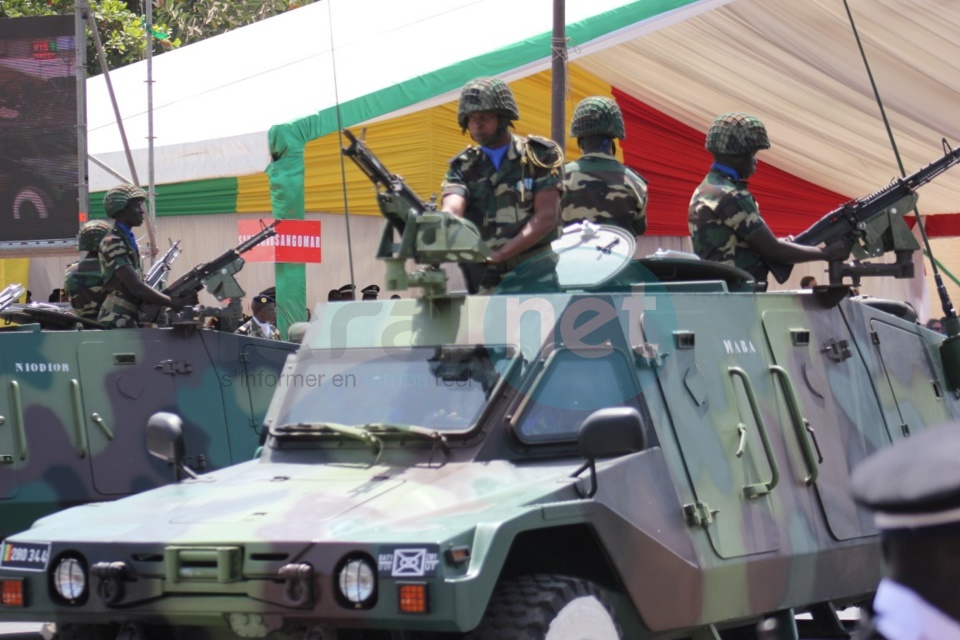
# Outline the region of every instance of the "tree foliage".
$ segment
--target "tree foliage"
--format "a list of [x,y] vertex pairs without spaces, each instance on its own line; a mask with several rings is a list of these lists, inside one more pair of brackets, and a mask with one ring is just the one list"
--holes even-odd
[[[313,2],[313,0],[152,0],[152,31],[154,35],[154,54],[207,38],[278,14],[301,5]],[[139,0],[85,0],[96,20],[108,67],[113,69],[145,58],[147,44],[143,2]],[[0,18],[52,15],[66,15],[75,13],[76,0],[0,0]],[[93,39],[88,29],[87,47],[88,75],[98,75],[101,69]]]

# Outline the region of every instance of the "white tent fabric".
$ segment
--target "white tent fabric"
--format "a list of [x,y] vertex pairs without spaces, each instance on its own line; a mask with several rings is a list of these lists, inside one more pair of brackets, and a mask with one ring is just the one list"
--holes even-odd
[[[263,171],[269,162],[267,135],[269,128],[367,95],[374,102],[380,90],[413,81],[432,71],[515,45],[551,30],[553,0],[445,0],[398,3],[391,0],[324,0],[153,58],[155,174],[157,184],[250,174]],[[567,23],[581,22],[630,5],[649,5],[657,19],[613,29],[591,43],[580,43],[582,53],[644,32],[678,22],[731,1],[718,0],[566,0]],[[145,61],[111,72],[111,78],[141,183],[146,174],[148,135]],[[91,156],[124,175],[130,176],[104,76],[88,79],[88,150]],[[489,71],[511,80],[549,67],[549,50],[544,51],[531,64],[516,68],[509,63],[516,57],[507,55],[504,68]],[[104,190],[116,184],[117,178],[93,163],[90,169],[90,191]],[[436,96],[431,102],[451,100],[457,87],[452,85],[445,94]]]

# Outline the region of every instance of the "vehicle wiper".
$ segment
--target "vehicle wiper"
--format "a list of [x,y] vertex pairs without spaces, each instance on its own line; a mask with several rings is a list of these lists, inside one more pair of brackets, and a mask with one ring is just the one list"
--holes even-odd
[[445,454],[449,455],[450,451],[449,445],[445,434],[437,430],[414,425],[381,422],[379,423],[369,423],[359,426],[365,430],[370,430],[383,432],[394,431],[413,434],[431,440],[442,449]]
[[383,449],[382,441],[375,435],[367,431],[361,426],[350,426],[338,423],[328,422],[301,422],[277,427],[273,430],[278,433],[291,433],[321,431],[327,431],[359,440],[369,445],[372,452],[376,454],[378,462]]

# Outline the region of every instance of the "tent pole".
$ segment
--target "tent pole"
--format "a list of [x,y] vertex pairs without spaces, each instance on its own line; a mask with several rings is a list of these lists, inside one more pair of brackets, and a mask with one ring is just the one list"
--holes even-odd
[[565,28],[565,0],[554,0],[553,13],[552,63],[551,137],[559,145],[561,149],[565,149],[565,124],[566,70],[567,54]]
[[150,245],[148,253],[151,262],[159,252],[155,239],[156,231],[156,216],[154,150],[153,90],[152,61],[153,37],[152,8],[153,0],[144,0],[145,10],[147,94],[148,152],[148,199],[147,216],[148,234]]
[[77,143],[79,223],[86,223],[89,212],[89,187],[87,171],[87,145],[86,128],[87,124],[86,109],[86,40],[85,21],[89,8],[86,0],[76,0],[75,5],[76,88],[77,92]]

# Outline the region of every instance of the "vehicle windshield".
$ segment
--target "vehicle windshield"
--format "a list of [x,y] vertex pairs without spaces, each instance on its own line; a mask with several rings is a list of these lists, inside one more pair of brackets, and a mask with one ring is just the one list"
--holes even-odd
[[327,430],[323,425],[362,427],[416,426],[442,432],[465,431],[475,425],[499,381],[514,359],[513,351],[506,348],[471,346],[446,346],[391,349],[302,350],[297,354],[294,369],[284,371],[279,380],[280,403],[272,420],[268,419],[273,432],[298,433],[309,432],[315,424],[317,432]]

